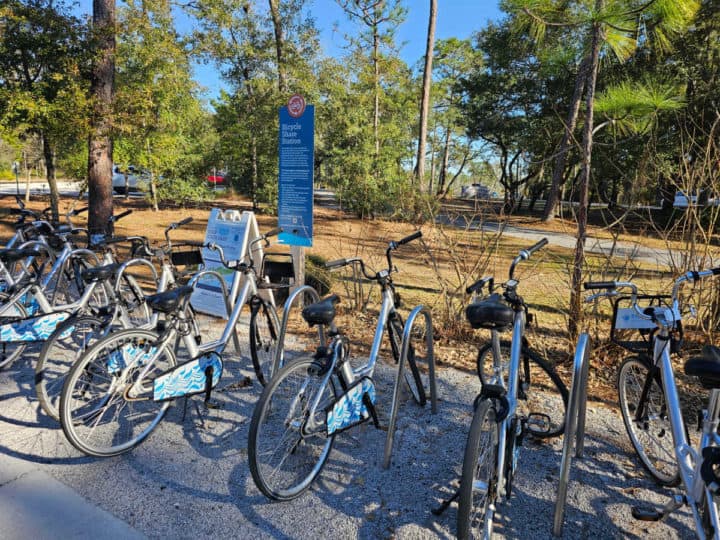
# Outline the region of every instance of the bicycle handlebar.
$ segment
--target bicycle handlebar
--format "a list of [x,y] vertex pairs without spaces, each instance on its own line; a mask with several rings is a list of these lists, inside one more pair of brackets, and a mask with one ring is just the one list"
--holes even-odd
[[111,216],[109,219],[109,223],[114,223],[123,218],[129,215],[133,212],[131,208],[119,214]]
[[467,294],[479,293],[487,282],[488,284],[488,289],[491,294],[494,287],[494,277],[490,276],[488,277],[484,277],[474,283],[465,289]]
[[398,246],[406,244],[418,238],[422,237],[422,231],[416,231],[416,232],[396,242]]
[[521,250],[518,255],[511,264],[509,271],[509,279],[513,278],[515,267],[521,262],[527,260],[537,251],[543,247],[548,244],[547,238],[543,238],[535,244],[528,248]]

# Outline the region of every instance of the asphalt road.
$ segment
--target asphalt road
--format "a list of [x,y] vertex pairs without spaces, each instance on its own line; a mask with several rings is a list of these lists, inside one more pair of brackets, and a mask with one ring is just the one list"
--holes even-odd
[[[261,389],[253,379],[247,354],[230,359],[215,397],[218,408],[205,409],[200,398],[192,398],[185,411],[182,401],[175,404],[151,437],[128,454],[107,460],[83,457],[68,444],[55,424],[40,412],[33,392],[33,354],[28,354],[0,376],[0,480],[7,460],[20,461],[30,470],[56,480],[96,507],[150,538],[436,538],[451,538],[455,529],[456,505],[437,518],[430,511],[455,490],[472,411],[472,402],[480,387],[476,375],[441,366],[438,376],[439,410],[436,416],[405,398],[402,403],[392,462],[388,471],[381,467],[386,432],[365,424],[339,435],[330,458],[317,484],[298,499],[285,503],[270,503],[256,490],[248,470],[246,444],[250,416]],[[678,511],[662,524],[635,522],[630,515],[630,507],[640,501],[661,506],[670,492],[655,486],[643,473],[631,450],[617,409],[592,403],[589,407],[585,459],[574,461],[563,538],[692,538],[688,510]],[[512,499],[499,507],[496,529],[499,538],[550,538],[562,440],[535,442],[527,439],[522,449]],[[386,426],[393,375],[393,366],[380,362],[375,374],[381,423]],[[8,514],[0,511],[0,530],[7,530]],[[6,487],[0,481],[0,501]],[[71,512],[64,520],[75,519]]]

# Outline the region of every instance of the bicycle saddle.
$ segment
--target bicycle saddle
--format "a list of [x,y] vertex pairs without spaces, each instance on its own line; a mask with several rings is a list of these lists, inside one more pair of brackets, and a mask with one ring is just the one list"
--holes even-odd
[[81,272],[81,277],[84,282],[88,283],[96,281],[103,281],[108,279],[113,276],[119,267],[119,264],[115,263],[110,263],[110,264],[88,268]]
[[30,257],[38,256],[42,253],[34,248],[29,248],[15,249],[9,248],[11,249],[0,249],[0,260],[7,263],[11,263]]
[[466,308],[466,316],[472,328],[494,329],[499,330],[512,326],[514,318],[514,313],[511,307],[504,302],[499,294],[495,293],[490,296],[479,301],[471,304]]
[[169,313],[176,310],[181,302],[193,292],[193,286],[183,286],[178,288],[151,295],[145,297],[149,307],[153,310],[165,313]]
[[689,359],[684,366],[684,370],[687,375],[698,377],[703,387],[709,389],[716,388],[720,388],[720,348],[715,346],[707,345],[703,347],[702,356]]
[[339,303],[340,299],[335,293],[317,302],[305,307],[302,311],[302,316],[307,323],[311,326],[318,324],[327,325],[331,323],[335,316],[335,305]]

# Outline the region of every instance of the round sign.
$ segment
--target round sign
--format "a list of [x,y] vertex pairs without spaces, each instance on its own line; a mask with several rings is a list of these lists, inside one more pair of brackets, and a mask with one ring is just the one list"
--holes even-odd
[[288,111],[291,117],[298,118],[302,116],[304,112],[306,107],[306,103],[304,98],[299,94],[295,94],[291,96],[288,102]]

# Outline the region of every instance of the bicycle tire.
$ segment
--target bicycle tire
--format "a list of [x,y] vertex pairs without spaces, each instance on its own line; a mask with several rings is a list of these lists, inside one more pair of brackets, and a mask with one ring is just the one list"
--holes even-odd
[[[0,342],[0,370],[10,366],[25,350],[27,346],[27,342]],[[21,303],[15,301],[14,305],[7,309],[0,317],[0,325],[4,320],[8,322],[18,318],[26,318],[28,315],[27,311]],[[4,293],[0,293],[0,305],[4,306],[11,297]]]
[[258,380],[262,386],[267,386],[273,374],[272,372],[273,364],[278,344],[278,339],[280,328],[280,323],[276,312],[272,305],[261,299],[257,309],[252,309],[249,327],[249,345],[253,366]]
[[90,347],[103,337],[101,330],[107,327],[107,323],[102,319],[93,316],[86,315],[72,317],[62,322],[44,343],[39,355],[35,370],[35,384],[36,394],[43,410],[47,415],[56,420],[60,421],[59,404],[65,378],[75,364]]
[[[408,349],[407,368],[403,370],[403,374],[405,382],[413,398],[418,405],[422,407],[426,404],[427,399],[422,380],[414,355],[414,348],[411,343]],[[396,363],[399,362],[401,343],[401,338],[404,326],[402,320],[399,315],[388,321],[388,332],[393,356]]]
[[[527,413],[538,413],[549,417],[549,430],[543,429],[533,429],[533,422],[528,423],[526,432],[537,438],[545,438],[556,437],[564,433],[565,423],[565,417],[569,396],[569,391],[554,368],[549,362],[527,347],[523,347],[520,368],[520,373],[518,397],[519,415],[527,415]],[[482,384],[495,384],[494,378],[496,374],[490,376],[492,370],[488,367],[492,361],[492,344],[488,343],[478,350],[477,364],[476,369]],[[510,341],[501,341],[501,356],[508,361],[501,364],[499,368],[503,370],[503,377],[507,385],[510,350]],[[531,390],[533,386],[543,390],[551,396],[541,396]]]
[[655,480],[658,484],[665,486],[677,486],[680,482],[680,474],[675,455],[671,424],[666,412],[666,402],[659,373],[653,377],[646,397],[642,404],[642,411],[652,408],[650,413],[645,412],[640,421],[635,419],[636,413],[640,406],[644,385],[647,383],[651,368],[649,360],[643,357],[632,356],[626,358],[620,366],[617,383],[620,409],[629,438],[644,468]]
[[[336,399],[338,390],[331,376],[328,385],[321,389],[319,385],[325,376],[311,372],[310,368],[315,367],[318,371],[322,367],[311,357],[301,357],[287,364],[269,381],[255,407],[250,425],[248,441],[248,459],[250,471],[255,484],[264,495],[272,500],[287,501],[299,496],[310,487],[322,470],[329,456],[336,435],[328,435],[323,426],[312,434],[302,434],[309,412],[308,408],[318,390],[323,392],[317,411],[323,411]],[[279,458],[275,466],[275,457]],[[301,461],[307,456],[306,462]]]
[[[464,454],[460,485],[457,518],[457,537],[461,540],[468,538],[481,536],[491,538],[495,510],[494,503],[496,498],[499,427],[496,408],[492,400],[483,399],[478,402],[470,428]],[[483,531],[482,535],[473,534],[473,531]],[[475,494],[479,494],[477,501]]]
[[[73,446],[85,454],[97,457],[109,457],[127,452],[142,442],[158,426],[171,402],[158,403],[151,400],[152,382],[154,377],[176,365],[172,348],[165,343],[160,344],[161,352],[142,381],[135,379],[145,369],[135,354],[128,359],[125,346],[146,352],[157,342],[158,334],[149,330],[129,329],[114,333],[96,343],[73,367],[66,378],[60,400],[60,419],[64,433]],[[129,365],[121,365],[129,360]],[[105,417],[106,423],[100,423]]]

